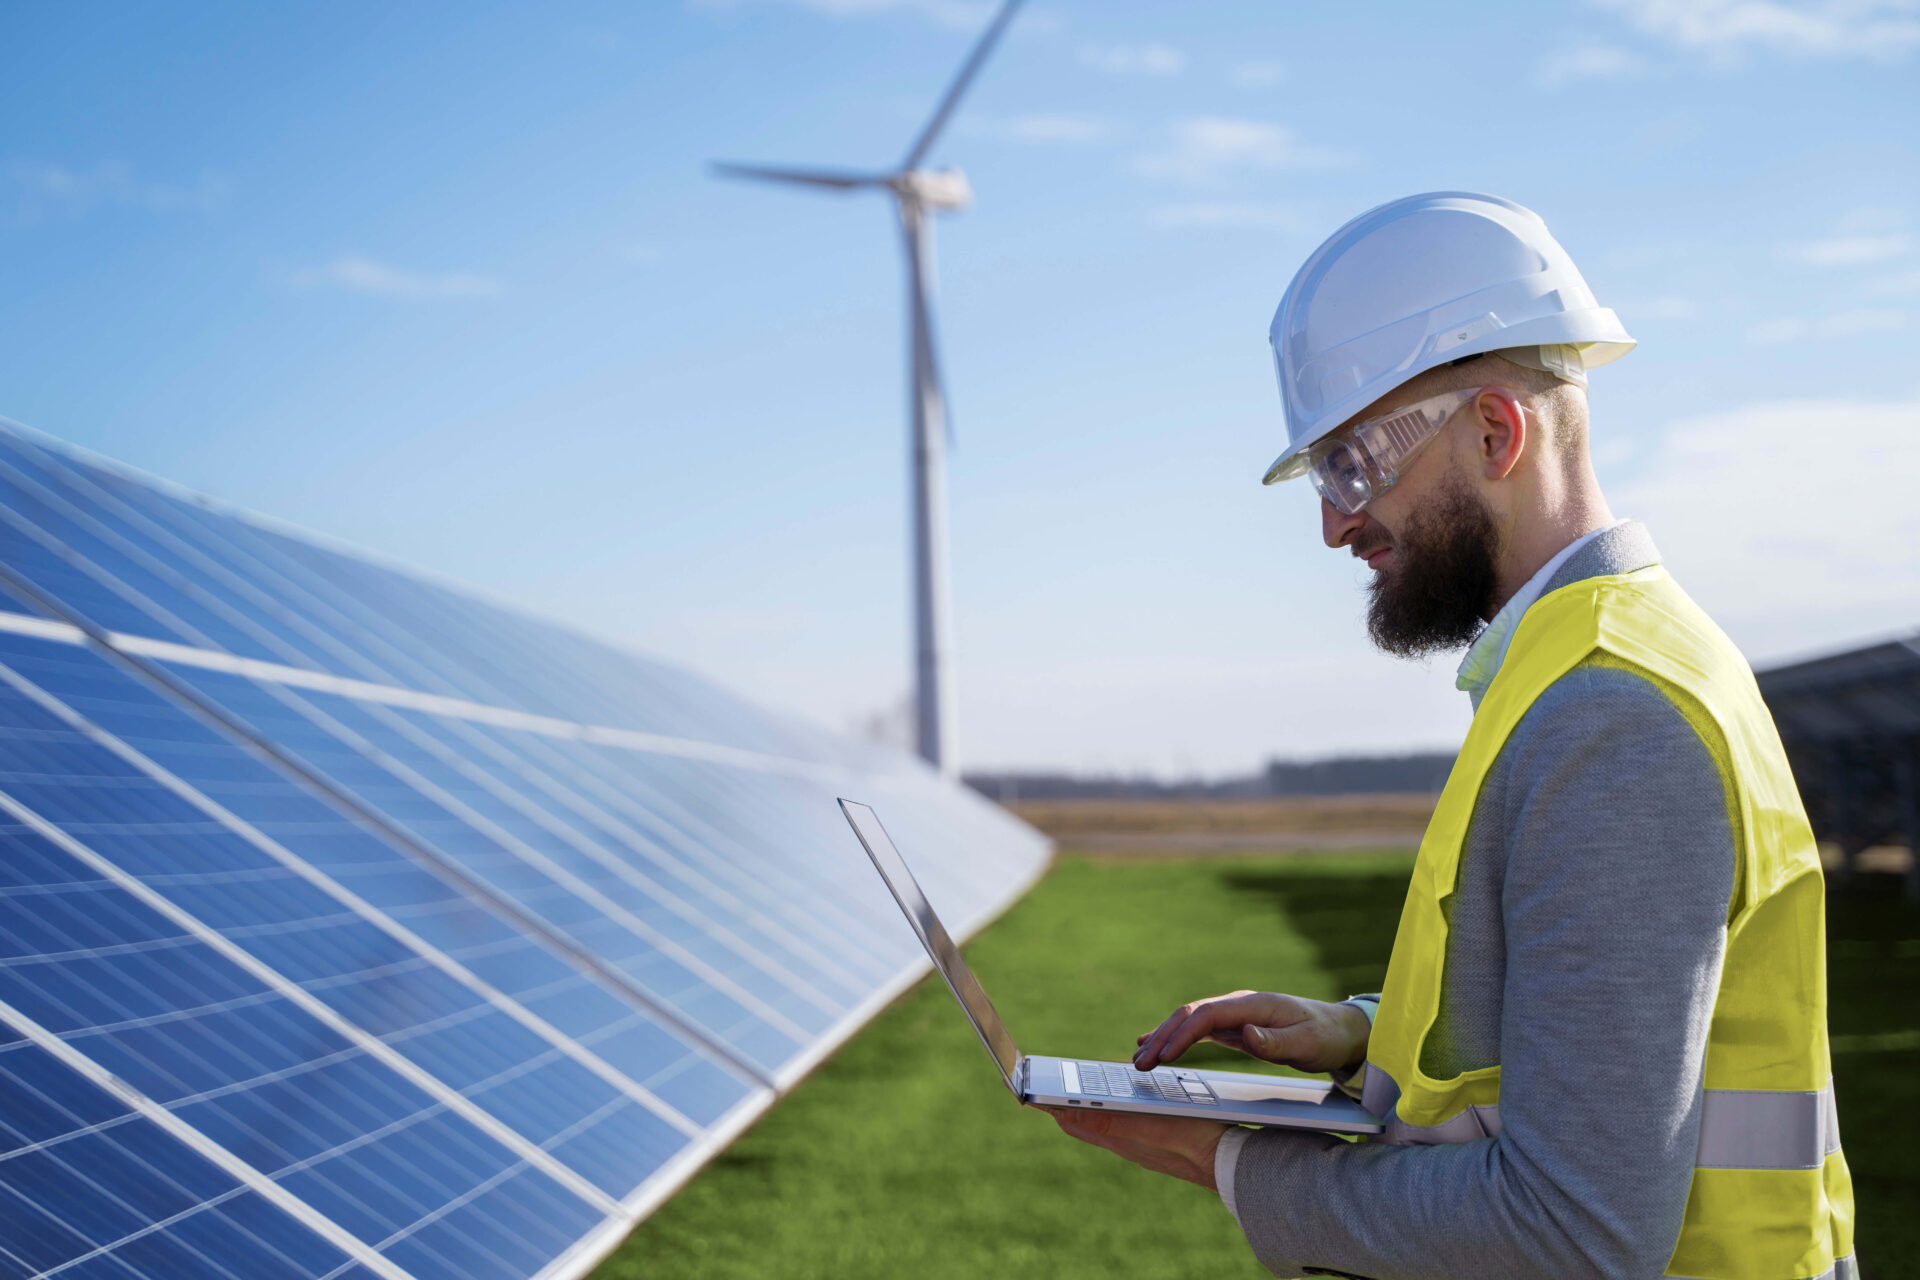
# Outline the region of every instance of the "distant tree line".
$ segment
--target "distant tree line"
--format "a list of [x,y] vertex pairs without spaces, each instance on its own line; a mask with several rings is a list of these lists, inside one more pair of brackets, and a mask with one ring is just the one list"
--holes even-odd
[[1061,772],[976,772],[964,774],[964,781],[985,796],[1003,802],[1084,799],[1251,799],[1281,797],[1424,792],[1440,792],[1455,759],[1451,751],[1385,756],[1346,756],[1307,761],[1273,760],[1259,773],[1209,781],[1201,779],[1171,780],[1142,776],[1078,775]]

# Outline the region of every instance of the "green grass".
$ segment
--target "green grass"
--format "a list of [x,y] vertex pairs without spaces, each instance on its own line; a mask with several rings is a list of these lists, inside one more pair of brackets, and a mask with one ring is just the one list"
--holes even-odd
[[[1265,1277],[1215,1196],[1146,1172],[1062,1136],[1047,1117],[1013,1103],[944,988],[933,980],[896,1003],[635,1232],[595,1274],[597,1280],[936,1276],[1001,1277],[1207,1276],[1212,1280]],[[1006,1019],[1029,1051],[1114,1058],[1183,999],[1247,985],[1331,999],[1380,986],[1410,863],[1403,855],[1101,863],[1070,857],[967,952]],[[1876,885],[1834,895],[1831,979],[1840,1111],[1861,1210],[1861,1251],[1872,1280],[1918,1275],[1920,1183],[1912,1115],[1920,1073],[1920,948],[1920,913]],[[1209,1046],[1190,1059],[1247,1069],[1245,1058]]]

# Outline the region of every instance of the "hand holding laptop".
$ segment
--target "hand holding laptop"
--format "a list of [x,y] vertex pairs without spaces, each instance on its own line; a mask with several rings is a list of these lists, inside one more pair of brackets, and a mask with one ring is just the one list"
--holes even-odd
[[[1142,1073],[1179,1059],[1196,1043],[1210,1040],[1270,1062],[1316,1072],[1355,1068],[1364,1061],[1371,1025],[1365,1014],[1353,1006],[1244,990],[1184,1004],[1154,1030],[1139,1037],[1133,1066]],[[1151,1171],[1177,1177],[1215,1191],[1214,1156],[1225,1126],[1182,1118],[1047,1108],[1067,1134],[1110,1151]]]
[[1216,1193],[1215,1160],[1218,1146],[1228,1126],[1200,1119],[1120,1112],[1072,1110],[1056,1107],[1043,1107],[1068,1135],[1118,1155],[1147,1170],[1188,1181]]
[[1158,1028],[1139,1037],[1133,1065],[1143,1072],[1176,1061],[1194,1045],[1207,1039],[1273,1063],[1317,1073],[1357,1068],[1365,1059],[1371,1024],[1364,1013],[1350,1005],[1329,1003],[1282,994],[1241,991],[1188,1003],[1175,1010]]

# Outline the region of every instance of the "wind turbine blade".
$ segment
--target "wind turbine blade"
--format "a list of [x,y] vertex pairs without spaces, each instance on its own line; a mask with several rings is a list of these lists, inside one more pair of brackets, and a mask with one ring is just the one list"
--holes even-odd
[[837,190],[849,190],[884,185],[886,176],[845,171],[809,170],[772,166],[745,165],[727,162],[716,162],[710,167],[717,176],[805,185]]
[[965,92],[1024,0],[1008,0],[983,33],[946,93],[934,115],[926,126],[900,166],[903,171],[911,170],[917,166],[932,146]]

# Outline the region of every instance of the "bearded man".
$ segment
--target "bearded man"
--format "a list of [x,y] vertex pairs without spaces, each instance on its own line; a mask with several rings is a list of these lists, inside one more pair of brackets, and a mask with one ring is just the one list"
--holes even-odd
[[1693,1277],[1709,1280],[1852,1279],[1852,1197],[1832,1100],[1825,1014],[1823,874],[1775,729],[1740,653],[1671,580],[1645,527],[1613,517],[1590,464],[1587,372],[1634,345],[1535,214],[1497,197],[1442,192],[1393,202],[1349,222],[1309,258],[1285,294],[1271,331],[1290,438],[1267,483],[1309,473],[1321,496],[1322,538],[1370,567],[1369,633],[1382,650],[1410,659],[1468,645],[1457,683],[1474,702],[1474,721],[1421,845],[1383,991],[1335,1004],[1248,990],[1188,1003],[1140,1040],[1134,1065],[1148,1071],[1208,1039],[1293,1068],[1327,1072],[1387,1124],[1374,1142],[1176,1118],[1076,1111],[1055,1114],[1068,1133],[1221,1194],[1260,1261],[1276,1274],[1369,1277]]

